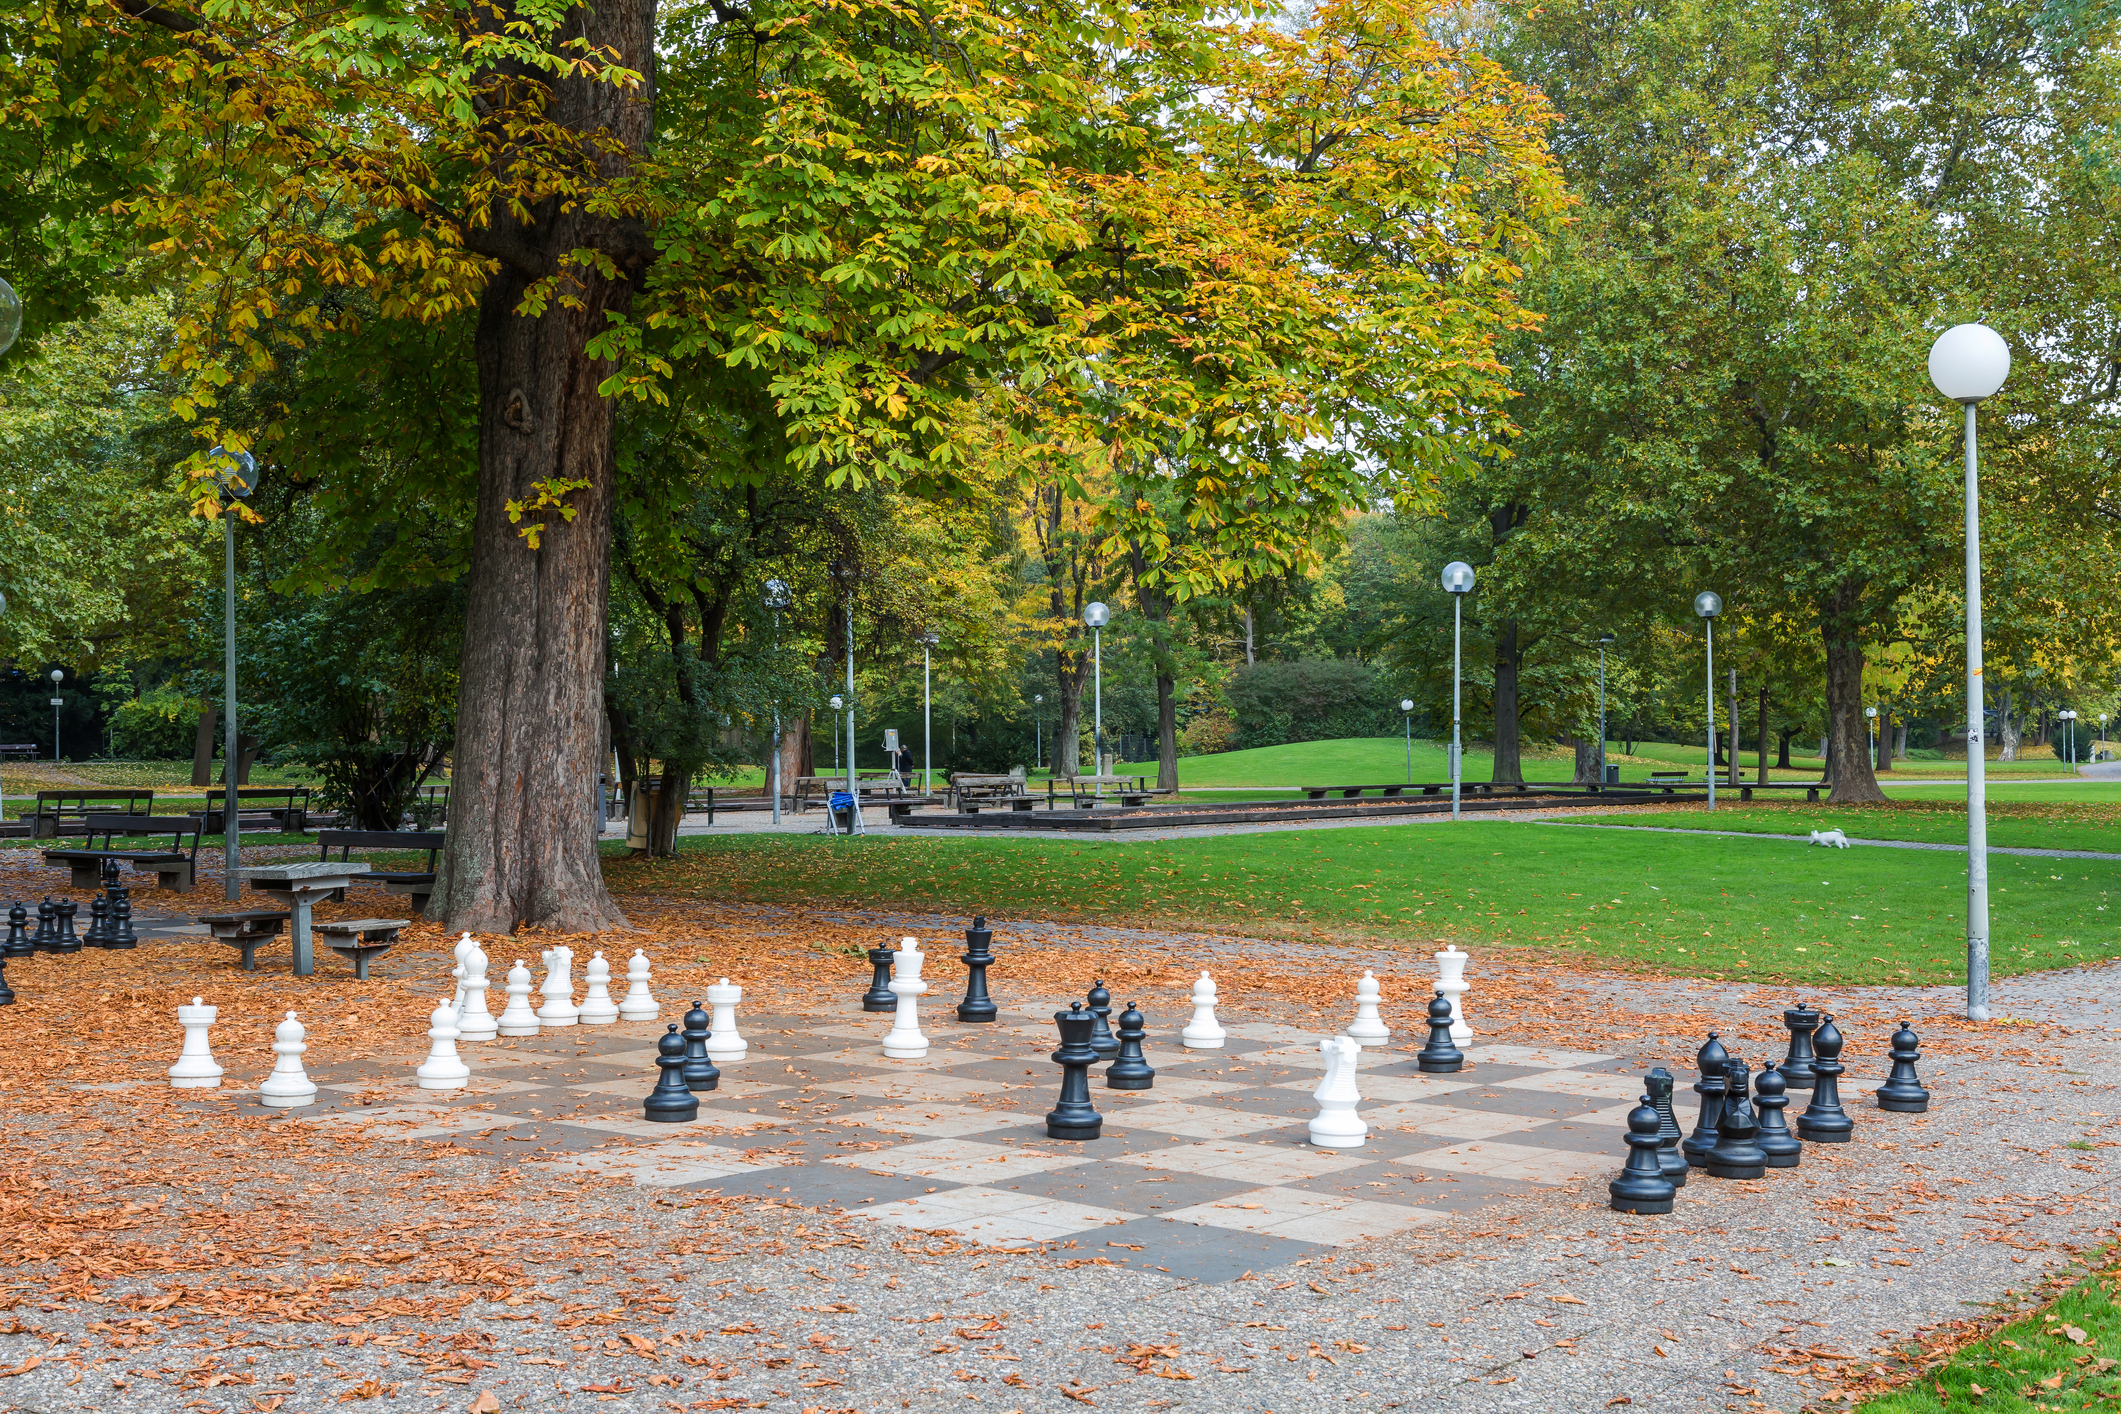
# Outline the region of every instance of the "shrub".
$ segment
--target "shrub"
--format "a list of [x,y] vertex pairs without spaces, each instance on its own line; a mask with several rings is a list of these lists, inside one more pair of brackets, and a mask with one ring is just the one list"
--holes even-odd
[[2070,760],[2072,755],[2069,743],[2073,732],[2075,737],[2074,760],[2079,764],[2090,762],[2098,740],[2095,726],[2080,719],[2055,722],[2051,745],[2057,760]]
[[171,683],[120,705],[110,717],[111,755],[120,760],[162,761],[189,758],[194,750],[201,703],[185,696]]
[[1182,757],[1221,753],[1235,749],[1237,742],[1236,722],[1227,711],[1216,709],[1196,715],[1178,735],[1178,753]]
[[1303,741],[1396,735],[1400,724],[1396,703],[1384,700],[1376,673],[1368,664],[1353,659],[1307,659],[1294,662],[1261,662],[1234,671],[1224,691],[1236,718],[1237,746],[1249,748]]

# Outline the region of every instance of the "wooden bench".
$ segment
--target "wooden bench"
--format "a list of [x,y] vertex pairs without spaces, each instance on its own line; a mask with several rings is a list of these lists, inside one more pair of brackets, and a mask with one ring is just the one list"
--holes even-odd
[[[423,871],[369,871],[362,880],[380,882],[390,893],[408,896],[416,913],[423,916],[434,885],[436,856],[446,837],[442,831],[383,831],[319,830],[320,851],[319,862],[328,862],[331,848],[339,847],[341,860],[347,860],[349,849],[427,851],[427,868]],[[345,889],[339,889],[331,895],[333,902],[344,902]]]
[[114,790],[57,789],[38,791],[34,805],[23,817],[30,822],[32,838],[50,838],[87,833],[87,819],[92,814],[147,816],[153,813],[154,792],[150,790]]
[[23,743],[19,744],[0,744],[0,760],[16,759],[33,761],[37,759],[38,749],[36,743]]
[[[150,816],[90,815],[86,822],[87,848],[70,850],[43,850],[47,863],[64,863],[71,868],[74,888],[91,889],[101,887],[101,869],[105,860],[130,863],[138,870],[157,873],[159,885],[175,892],[188,892],[193,888],[202,821],[196,816]],[[120,837],[149,839],[170,836],[173,844],[167,849],[129,849],[116,846]],[[104,841],[102,849],[94,846],[98,836]],[[187,850],[182,842],[187,835],[191,841]]]
[[[1375,791],[1386,797],[1398,797],[1409,791],[1417,791],[1427,795],[1437,793],[1438,786],[1408,782],[1391,784],[1314,787],[1303,787],[1306,798],[1316,800],[1334,796],[1346,799],[1358,799],[1368,792]],[[1442,789],[1448,790],[1447,782]]]
[[[1158,795],[1175,794],[1173,790],[1146,786],[1146,776],[1077,776],[1063,784],[1048,780],[1048,802],[1051,809],[1059,785],[1059,793],[1067,795],[1076,808],[1082,808],[1087,800],[1093,809],[1097,802],[1116,798],[1121,807],[1132,807],[1145,804]],[[1102,792],[1105,787],[1114,788],[1110,797]]]
[[[236,804],[239,821],[245,829],[270,822],[277,825],[283,833],[307,833],[307,803],[310,794],[309,787],[237,787]],[[212,787],[205,792],[204,832],[216,834],[224,832],[222,801],[226,793],[226,787]]]
[[[827,776],[798,776],[794,783],[795,809],[799,812],[806,810],[816,797],[815,803],[824,804],[833,791],[847,789],[847,774],[843,771]],[[896,772],[888,771],[859,771],[855,773],[856,790],[861,799],[905,797],[915,794],[901,781]]]
[[242,971],[257,971],[255,959],[258,949],[279,936],[282,927],[291,916],[286,910],[257,910],[195,916],[198,922],[206,926],[214,939],[240,950]]
[[1015,811],[1027,811],[1035,807],[1036,800],[1029,793],[1025,779],[1017,774],[992,774],[959,772],[948,775],[948,788],[956,809],[961,813],[977,814],[983,806],[1006,806]]
[[409,921],[401,919],[359,919],[312,923],[312,930],[329,948],[352,962],[357,980],[368,980],[371,960],[390,948]]

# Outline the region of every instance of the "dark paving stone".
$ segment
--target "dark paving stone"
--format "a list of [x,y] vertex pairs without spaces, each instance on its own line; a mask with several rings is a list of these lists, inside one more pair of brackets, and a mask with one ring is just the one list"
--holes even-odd
[[[1476,1082],[1490,1085],[1503,1080],[1548,1073],[1551,1068],[1519,1066],[1508,1066],[1469,1059],[1469,1063],[1462,1071],[1433,1077],[1440,1080],[1459,1082]],[[1420,1071],[1416,1060],[1412,1056],[1390,1063],[1363,1067],[1363,1073],[1381,1076],[1419,1077],[1427,1073]]]
[[[1572,1120],[1567,1120],[1542,1126],[1529,1133],[1525,1142],[1544,1147],[1582,1152],[1614,1155],[1616,1165],[1625,1158],[1624,1126],[1609,1124],[1588,1124]],[[1500,1136],[1506,1141],[1510,1136]]]
[[1250,1272],[1268,1271],[1300,1259],[1335,1250],[1319,1244],[1150,1217],[1101,1229],[1078,1240],[1088,1253],[1125,1265],[1195,1281],[1217,1283],[1235,1280]]
[[1219,1200],[1250,1189],[1256,1185],[1188,1174],[1153,1174],[1133,1164],[1087,1164],[1036,1174],[1027,1174],[988,1186],[1129,1212],[1151,1214]]
[[1382,1161],[1281,1186],[1339,1197],[1409,1205],[1454,1212],[1475,1209],[1507,1196],[1535,1194],[1542,1191],[1538,1185],[1502,1179],[1470,1175],[1447,1175],[1397,1167],[1394,1160]]
[[792,1200],[816,1207],[835,1206],[851,1212],[870,1206],[968,1186],[944,1179],[877,1175],[836,1165],[797,1165],[709,1180],[683,1186],[688,1189]]
[[[1539,1119],[1568,1120],[1622,1103],[1614,1098],[1582,1097],[1519,1089],[1494,1089],[1480,1087],[1408,1102],[1413,1105],[1426,1105],[1509,1114]],[[1516,1142],[1506,1135],[1498,1137],[1501,1142]]]

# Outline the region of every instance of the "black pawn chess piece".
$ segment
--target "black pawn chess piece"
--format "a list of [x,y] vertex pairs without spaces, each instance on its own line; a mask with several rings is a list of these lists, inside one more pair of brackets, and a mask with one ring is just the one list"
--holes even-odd
[[1711,1177],[1744,1180],[1763,1178],[1766,1171],[1765,1155],[1754,1141],[1758,1127],[1750,1103],[1749,1069],[1743,1061],[1733,1058],[1727,1064],[1725,1089],[1717,1120],[1718,1138],[1703,1167]]
[[696,1120],[700,1103],[687,1087],[683,1074],[686,1062],[686,1038],[680,1035],[677,1024],[670,1023],[666,1034],[657,1041],[658,1081],[652,1092],[644,1101],[644,1116],[649,1121],[674,1123]]
[[1891,1039],[1890,1055],[1891,1069],[1885,1084],[1875,1092],[1879,1108],[1887,1111],[1907,1113],[1925,1113],[1929,1104],[1930,1092],[1920,1084],[1915,1062],[1920,1059],[1919,1038],[1904,1019]]
[[1416,1055],[1418,1070],[1424,1073],[1456,1073],[1464,1068],[1464,1054],[1455,1046],[1451,1036],[1451,1006],[1449,998],[1443,992],[1437,992],[1428,1008],[1428,1036],[1425,1044]]
[[4,970],[6,959],[4,955],[0,955],[0,1006],[11,1005],[15,1003],[17,997],[7,984]]
[[1724,1071],[1730,1057],[1719,1039],[1719,1033],[1711,1030],[1707,1043],[1696,1053],[1700,1079],[1691,1087],[1701,1100],[1695,1130],[1678,1147],[1690,1166],[1702,1167],[1717,1141],[1717,1119],[1724,1096]]
[[970,1023],[990,1023],[996,1021],[999,1009],[988,993],[986,972],[995,960],[991,950],[992,932],[986,927],[984,917],[975,917],[972,927],[966,931],[967,947],[961,958],[968,971],[965,996],[956,1009],[959,1021]]
[[59,902],[56,906],[58,929],[53,951],[62,954],[76,954],[82,950],[82,942],[75,929],[75,920],[79,905],[70,899]]
[[48,895],[38,907],[38,923],[33,942],[34,950],[40,952],[55,952],[57,942],[57,909]]
[[1826,1015],[1814,1039],[1815,1051],[1814,1068],[1816,1079],[1811,1102],[1797,1118],[1796,1130],[1802,1140],[1818,1143],[1844,1143],[1852,1141],[1853,1122],[1843,1108],[1838,1091],[1838,1080],[1846,1068],[1838,1061],[1845,1043],[1831,1016]]
[[0,948],[0,955],[10,959],[29,956],[34,949],[27,926],[29,914],[24,904],[17,902],[10,908],[8,916],[9,928],[4,948]]
[[1061,1035],[1061,1045],[1052,1055],[1053,1061],[1063,1067],[1062,1087],[1057,1106],[1047,1115],[1047,1132],[1049,1139],[1094,1140],[1101,1136],[1102,1118],[1091,1104],[1087,1077],[1088,1067],[1100,1059],[1091,1043],[1095,1015],[1074,1002],[1068,1011],[1053,1014]]
[[1647,1100],[1659,1117],[1659,1143],[1658,1154],[1661,1171],[1675,1188],[1684,1187],[1689,1173],[1689,1165],[1677,1147],[1684,1133],[1677,1124],[1673,1108],[1673,1097],[1676,1081],[1668,1069],[1660,1066],[1649,1072],[1645,1078]]
[[1821,1013],[1801,1002],[1783,1013],[1784,1022],[1791,1034],[1787,1054],[1779,1069],[1787,1088],[1793,1090],[1811,1089],[1814,1083],[1814,1062],[1816,1058],[1813,1045],[1813,1036],[1821,1023]]
[[1120,1043],[1111,1031],[1109,1020],[1112,1009],[1111,995],[1100,979],[1087,995],[1086,1008],[1094,1016],[1090,1042],[1093,1051],[1101,1058],[1111,1058],[1117,1054]]
[[1146,1060],[1142,1050],[1146,1033],[1144,1016],[1130,1003],[1120,1016],[1117,1032],[1119,1047],[1118,1053],[1106,1070],[1106,1086],[1110,1089],[1128,1091],[1150,1090],[1156,1073]]
[[1621,1212],[1651,1215],[1671,1213],[1674,1205],[1675,1184],[1663,1171],[1659,1157],[1661,1120],[1649,1097],[1645,1094],[1640,1105],[1629,1113],[1625,1140],[1629,1152],[1620,1176],[1608,1184],[1612,1209]]
[[1799,1166],[1802,1155],[1802,1144],[1788,1128],[1784,1114],[1788,1101],[1784,1079],[1776,1064],[1766,1064],[1755,1083],[1755,1108],[1757,1112],[1757,1131],[1754,1142],[1764,1156],[1766,1168],[1794,1168]]
[[135,949],[138,945],[138,936],[132,923],[132,908],[128,889],[122,887],[113,891],[115,895],[112,906],[112,916],[109,926],[110,936],[106,946],[113,949]]
[[90,901],[90,922],[81,940],[84,947],[104,948],[108,941],[109,900],[102,894],[96,894]]
[[710,1033],[710,1015],[695,999],[691,1009],[683,1016],[683,1061],[681,1075],[686,1088],[696,1093],[710,1092],[717,1088],[720,1072],[708,1054],[706,1048]]
[[868,950],[868,958],[873,968],[873,977],[869,989],[862,996],[862,1009],[866,1012],[894,1012],[897,1005],[897,998],[889,989],[896,951],[888,946]]

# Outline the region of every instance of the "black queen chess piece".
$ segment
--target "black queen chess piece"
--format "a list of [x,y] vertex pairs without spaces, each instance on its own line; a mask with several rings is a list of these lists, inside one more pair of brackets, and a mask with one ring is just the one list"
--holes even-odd
[[696,999],[683,1018],[683,1059],[681,1075],[687,1089],[697,1094],[711,1092],[717,1088],[721,1073],[706,1050],[710,1034],[710,1015]]
[[1929,1105],[1930,1092],[1921,1085],[1916,1067],[1920,1057],[1919,1038],[1907,1020],[1902,1020],[1891,1039],[1890,1051],[1891,1069],[1887,1080],[1875,1093],[1878,1106],[1882,1110],[1904,1113],[1925,1113]]
[[34,949],[28,927],[29,913],[24,904],[17,901],[8,912],[9,929],[4,946],[0,948],[0,956],[10,959],[29,956]]
[[1704,1169],[1712,1177],[1737,1180],[1759,1179],[1766,1175],[1766,1158],[1755,1141],[1757,1125],[1750,1103],[1750,1073],[1746,1063],[1734,1057],[1728,1061],[1725,1073],[1726,1084],[1717,1120],[1718,1142],[1705,1158]]
[[1784,1024],[1791,1034],[1786,1057],[1778,1068],[1788,1090],[1809,1090],[1815,1082],[1813,1037],[1821,1023],[1821,1013],[1801,1001],[1783,1013]]
[[1673,1096],[1676,1084],[1675,1078],[1666,1067],[1658,1066],[1645,1075],[1646,1100],[1659,1116],[1659,1140],[1658,1155],[1661,1172],[1677,1189],[1685,1186],[1690,1166],[1677,1147],[1684,1134],[1677,1124],[1673,1109]]
[[1090,1039],[1091,1048],[1101,1058],[1109,1059],[1117,1054],[1120,1043],[1111,1031],[1109,1020],[1112,1009],[1111,993],[1099,979],[1087,995],[1085,1008],[1093,1015],[1093,1026]]
[[957,1018],[964,1023],[991,1023],[997,1020],[999,1009],[988,993],[987,970],[995,961],[991,948],[992,932],[987,928],[984,916],[976,916],[965,934],[967,946],[960,959],[967,969],[966,995],[956,1008]]
[[82,949],[82,942],[75,929],[75,920],[79,905],[71,899],[63,899],[56,906],[58,929],[53,951],[62,954],[78,954]]
[[1682,1155],[1692,1167],[1703,1167],[1717,1140],[1717,1119],[1723,1101],[1725,1080],[1724,1073],[1730,1057],[1720,1041],[1718,1032],[1711,1031],[1707,1041],[1696,1054],[1699,1078],[1692,1088],[1700,1100],[1694,1131],[1679,1146]]
[[1045,1117],[1049,1139],[1093,1141],[1101,1136],[1102,1119],[1091,1103],[1087,1078],[1088,1068],[1100,1059],[1090,1043],[1095,1016],[1076,1001],[1067,1011],[1053,1014],[1061,1036],[1061,1045],[1052,1055],[1052,1060],[1063,1068],[1061,1092],[1055,1108]]
[[1626,1140],[1628,1154],[1620,1176],[1609,1183],[1610,1205],[1614,1211],[1647,1215],[1667,1214],[1673,1210],[1676,1190],[1674,1182],[1664,1173],[1659,1156],[1661,1119],[1649,1096],[1643,1095],[1641,1104],[1629,1113]]
[[1852,1140],[1853,1122],[1844,1110],[1839,1096],[1838,1082],[1845,1069],[1839,1059],[1845,1043],[1831,1016],[1825,1015],[1815,1038],[1815,1084],[1811,1101],[1797,1119],[1796,1130],[1801,1140],[1817,1143],[1846,1143]]
[[1800,1165],[1803,1145],[1787,1126],[1784,1111],[1789,1103],[1784,1080],[1777,1065],[1771,1062],[1764,1066],[1754,1085],[1758,1129],[1754,1141],[1764,1156],[1767,1168],[1794,1168]]
[[868,959],[873,969],[873,977],[869,989],[862,995],[861,1004],[864,1012],[894,1012],[898,1001],[889,988],[896,951],[887,945],[868,950]]
[[644,1102],[644,1116],[647,1121],[672,1123],[692,1121],[698,1117],[699,1100],[687,1087],[682,1073],[685,1066],[686,1039],[680,1035],[677,1023],[670,1023],[665,1035],[657,1040],[658,1082]]
[[1146,1035],[1145,1019],[1132,1002],[1120,1015],[1117,1031],[1119,1051],[1104,1073],[1108,1089],[1127,1091],[1144,1091],[1152,1088],[1156,1072],[1146,1061],[1143,1051],[1143,1043]]
[[1456,1073],[1464,1068],[1464,1055],[1455,1045],[1451,1036],[1451,1005],[1449,996],[1438,990],[1428,1007],[1428,1038],[1416,1057],[1418,1070],[1423,1073]]

